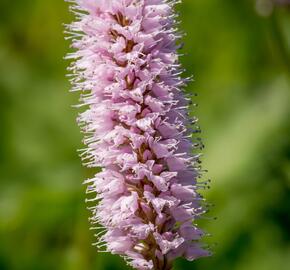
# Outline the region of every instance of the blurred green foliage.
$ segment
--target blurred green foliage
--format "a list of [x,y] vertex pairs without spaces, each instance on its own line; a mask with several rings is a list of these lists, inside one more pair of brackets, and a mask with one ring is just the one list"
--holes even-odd
[[[200,118],[206,148],[204,154],[204,168],[209,170],[208,176],[213,180],[211,189],[204,194],[216,205],[210,215],[219,217],[216,221],[202,221],[203,225],[213,236],[206,240],[211,244],[216,243],[214,256],[191,263],[181,260],[177,261],[175,269],[218,270],[290,270],[290,173],[289,152],[290,108],[289,104],[290,44],[290,11],[285,7],[276,7],[268,17],[259,17],[254,0],[185,0],[178,6],[182,30],[187,33],[184,39],[185,45],[181,52],[187,56],[181,59],[188,75],[195,74],[195,82],[188,87],[188,91],[200,94],[195,100],[201,105],[192,112]],[[0,270],[118,270],[127,269],[125,263],[116,256],[102,253],[98,254],[91,244],[94,240],[87,221],[89,215],[84,202],[86,188],[80,184],[93,173],[82,167],[75,149],[81,148],[81,135],[75,121],[77,111],[70,107],[78,102],[78,95],[67,92],[70,87],[65,77],[67,62],[63,60],[70,44],[63,39],[63,23],[68,23],[73,19],[68,10],[68,4],[60,0],[0,0],[0,121],[1,125],[0,154],[1,185],[0,194]]]

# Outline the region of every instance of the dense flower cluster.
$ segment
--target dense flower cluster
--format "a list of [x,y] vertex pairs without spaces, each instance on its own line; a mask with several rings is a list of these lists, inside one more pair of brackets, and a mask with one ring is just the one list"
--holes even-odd
[[79,115],[78,121],[85,134],[84,142],[87,147],[81,154],[88,167],[102,167],[102,171],[96,174],[94,178],[86,181],[88,185],[88,193],[97,194],[89,200],[97,202],[92,208],[92,223],[101,225],[97,234],[99,249],[123,256],[132,267],[142,270],[153,269],[171,269],[173,260],[178,257],[184,257],[190,261],[203,256],[209,256],[209,252],[201,247],[199,240],[204,234],[194,223],[206,211],[197,189],[204,187],[204,183],[196,182],[201,173],[199,155],[191,153],[201,145],[192,139],[196,118],[189,118],[188,107],[190,99],[182,92],[187,80],[180,77],[182,72],[178,63],[177,42],[181,36],[174,27],[177,20],[172,8],[177,1],[169,0],[74,0],[71,8],[78,20],[69,26],[73,48],[78,49],[67,57],[75,59],[70,69],[72,75],[73,91],[82,91],[81,98],[82,104],[86,105],[86,110]]

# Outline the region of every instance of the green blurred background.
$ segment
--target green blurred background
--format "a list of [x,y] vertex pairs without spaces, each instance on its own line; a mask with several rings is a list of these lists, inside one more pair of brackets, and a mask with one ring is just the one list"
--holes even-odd
[[[200,105],[192,112],[199,116],[206,148],[204,152],[204,168],[209,170],[207,176],[213,180],[211,189],[205,194],[215,206],[210,214],[219,218],[214,221],[204,221],[203,227],[213,235],[206,241],[214,246],[215,256],[190,263],[180,260],[176,264],[175,270],[273,270],[290,270],[290,186],[289,139],[290,121],[289,84],[290,64],[290,8],[285,5],[276,6],[269,0],[185,0],[178,7],[181,17],[181,28],[186,32],[183,62],[188,74],[195,74],[195,82],[188,87],[188,91],[198,93],[196,100]],[[97,254],[91,244],[94,240],[87,221],[89,214],[84,203],[85,191],[82,181],[93,173],[81,166],[76,150],[81,147],[81,136],[75,121],[77,111],[70,106],[78,102],[78,94],[68,93],[70,86],[65,77],[67,62],[62,59],[68,50],[69,43],[63,39],[63,23],[68,23],[73,19],[68,10],[68,4],[61,0],[0,0],[0,165],[1,175],[0,202],[0,270],[123,270],[128,269],[120,258],[107,254]]]

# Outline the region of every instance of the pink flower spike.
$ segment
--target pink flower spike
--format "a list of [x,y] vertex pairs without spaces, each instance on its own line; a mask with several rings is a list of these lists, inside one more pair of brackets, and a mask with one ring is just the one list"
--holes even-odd
[[85,136],[83,141],[87,148],[82,151],[81,157],[87,167],[102,168],[92,179],[86,180],[88,194],[95,194],[86,201],[91,203],[92,216],[90,219],[93,224],[98,224],[96,245],[99,250],[121,255],[129,265],[138,270],[171,270],[175,258],[182,257],[191,260],[210,255],[209,251],[201,246],[200,241],[205,234],[195,223],[207,209],[201,196],[198,191],[206,186],[208,182],[198,182],[202,172],[198,153],[192,153],[201,147],[197,138],[190,139],[195,130],[196,118],[189,119],[188,109],[190,101],[183,92],[188,80],[180,77],[182,71],[179,63],[177,50],[180,37],[175,26],[177,16],[174,11],[175,0],[66,0],[72,3],[71,10],[76,14],[76,21],[69,25],[67,33],[71,34],[72,44],[75,51],[66,57],[74,60],[69,69],[72,74],[72,91],[80,91],[81,108],[85,104],[85,110],[79,114],[78,122]]

